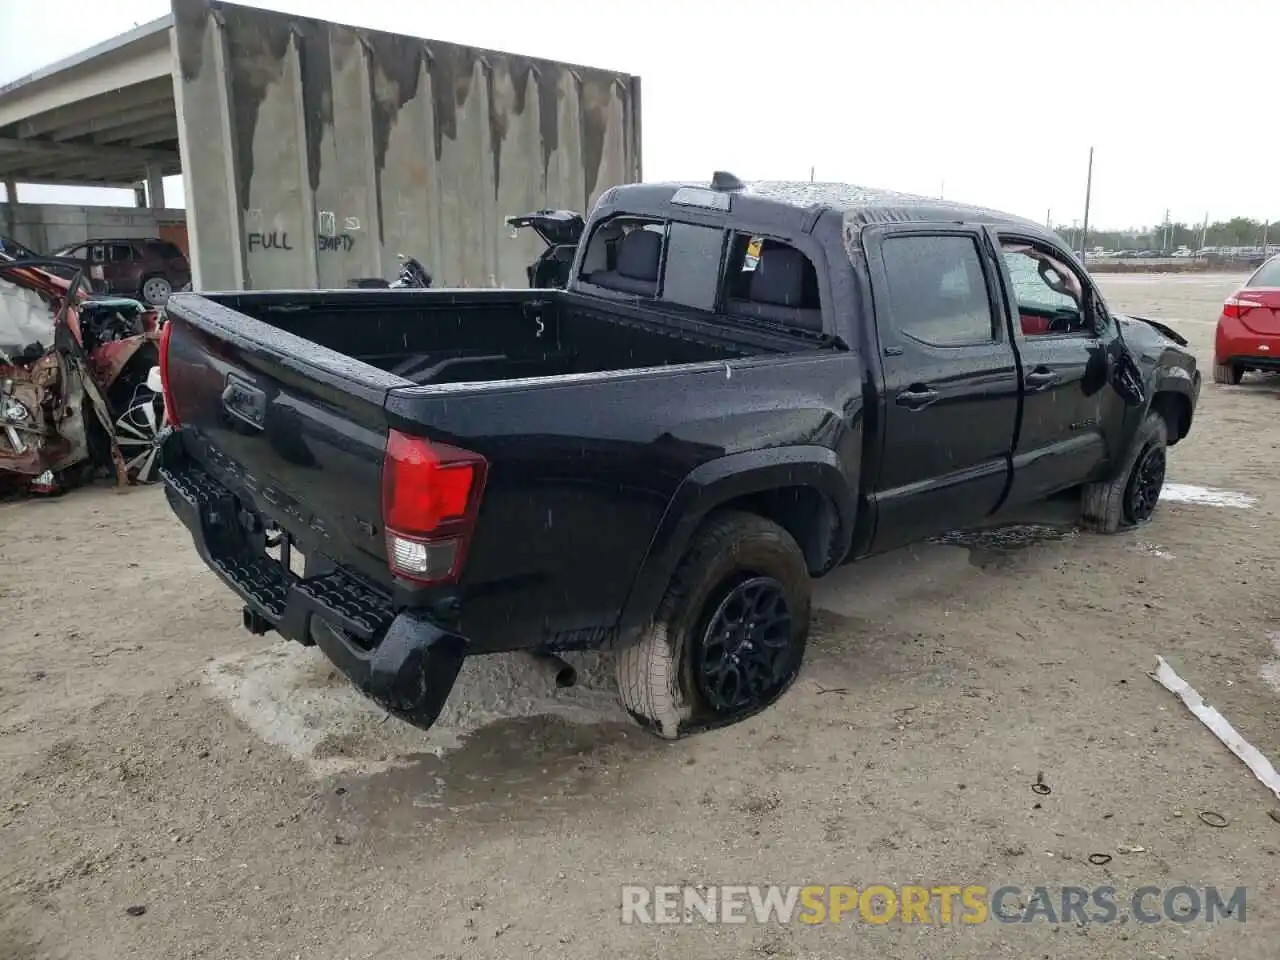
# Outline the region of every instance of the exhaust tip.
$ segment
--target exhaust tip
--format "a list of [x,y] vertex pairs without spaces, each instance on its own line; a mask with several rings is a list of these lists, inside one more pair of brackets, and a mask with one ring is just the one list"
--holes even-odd
[[548,678],[557,689],[564,689],[575,686],[577,681],[576,668],[557,655],[540,651],[522,651],[544,676]]
[[571,665],[564,663],[562,667],[555,673],[555,686],[562,689],[572,687],[576,685],[576,669]]

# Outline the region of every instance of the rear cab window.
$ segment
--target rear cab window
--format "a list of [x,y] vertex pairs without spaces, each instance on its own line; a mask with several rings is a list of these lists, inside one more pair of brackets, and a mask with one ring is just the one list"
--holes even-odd
[[821,334],[823,328],[817,269],[807,255],[783,240],[726,228],[695,224],[674,219],[655,219],[621,214],[597,225],[588,239],[578,276],[581,281],[607,290],[728,319],[757,321]]
[[733,233],[724,285],[723,312],[729,316],[754,318],[820,333],[823,329],[817,272],[811,260],[802,252],[788,243],[768,237],[743,233]]
[[1248,280],[1244,286],[1250,288],[1280,288],[1280,257],[1276,257],[1263,264]]
[[898,333],[925,345],[944,348],[990,344],[998,339],[998,319],[992,306],[981,254],[976,237],[968,234],[921,234],[887,235],[880,243],[892,323]]

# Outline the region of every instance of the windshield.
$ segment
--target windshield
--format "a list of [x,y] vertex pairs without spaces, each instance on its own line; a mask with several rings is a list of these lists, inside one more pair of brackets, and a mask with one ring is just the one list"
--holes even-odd
[[26,247],[9,237],[0,236],[0,254],[4,254],[15,259],[24,259],[38,256]]
[[26,348],[37,342],[46,349],[52,346],[56,313],[54,307],[39,292],[17,284],[0,273],[0,362],[12,362],[12,358],[24,352]]

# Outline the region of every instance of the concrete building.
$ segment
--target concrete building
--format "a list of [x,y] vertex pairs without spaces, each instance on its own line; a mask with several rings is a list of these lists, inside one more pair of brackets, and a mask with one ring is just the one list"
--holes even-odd
[[[182,172],[187,204],[186,226],[198,289],[340,287],[355,277],[392,275],[397,252],[415,255],[444,285],[524,285],[524,266],[537,254],[537,239],[508,237],[503,217],[545,207],[587,209],[608,186],[641,179],[639,78],[624,74],[361,29],[208,0],[173,0],[173,13],[0,89],[0,181],[135,187],[145,210],[86,213],[83,227],[89,232],[160,235],[165,218],[162,176]],[[83,240],[78,219],[57,225],[49,211],[5,204],[0,230],[42,249]]]

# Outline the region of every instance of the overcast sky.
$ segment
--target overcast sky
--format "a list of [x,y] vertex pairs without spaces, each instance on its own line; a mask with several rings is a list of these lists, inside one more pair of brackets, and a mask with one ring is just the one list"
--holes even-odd
[[[726,167],[744,178],[807,179],[812,165],[818,178],[948,197],[1064,223],[1082,216],[1088,148],[1096,146],[1091,222],[1097,227],[1159,223],[1169,207],[1175,220],[1223,219],[1235,215],[1280,219],[1280,74],[1273,52],[1280,29],[1280,5],[1266,0],[1072,0],[1052,3],[1027,0],[649,0],[630,3],[572,0],[254,0],[249,4],[385,30],[628,71],[642,76],[645,179],[699,178]],[[168,12],[168,0],[0,0],[0,84]],[[79,198],[76,193],[28,186],[21,199]],[[169,182],[168,201],[181,203],[180,183]]]

